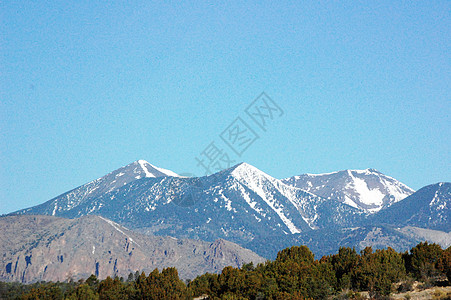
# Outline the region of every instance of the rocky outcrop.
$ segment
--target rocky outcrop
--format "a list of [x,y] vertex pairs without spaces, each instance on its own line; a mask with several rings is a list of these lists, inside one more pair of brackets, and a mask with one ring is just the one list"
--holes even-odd
[[129,230],[122,226],[107,219],[97,216],[88,216],[76,219],[69,219],[47,216],[9,216],[0,218],[0,281],[18,281],[26,283],[42,280],[49,281],[64,281],[70,279],[88,278],[92,273],[101,278],[114,275],[126,277],[130,272],[143,271],[148,273],[156,268],[173,267],[177,268],[181,277],[185,279],[207,272],[219,272],[226,266],[238,267],[247,262],[259,263],[265,261],[260,256],[231,242],[220,240],[212,243],[197,240],[179,239],[168,237],[143,235]]

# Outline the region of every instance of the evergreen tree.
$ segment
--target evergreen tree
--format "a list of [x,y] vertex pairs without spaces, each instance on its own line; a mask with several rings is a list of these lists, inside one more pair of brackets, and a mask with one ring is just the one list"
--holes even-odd
[[359,256],[354,248],[340,247],[338,252],[339,253],[325,259],[331,263],[336,275],[336,290],[340,291],[341,290],[351,289],[356,287],[356,283],[352,280],[354,273],[359,261]]
[[440,271],[444,273],[447,277],[449,283],[451,286],[451,246],[445,250],[443,251],[441,256],[438,262],[438,267]]
[[219,293],[220,289],[219,285],[218,276],[217,274],[206,273],[197,277],[189,283],[189,288],[193,296],[198,297],[203,295],[207,295],[211,297],[219,297]]
[[372,295],[388,295],[391,291],[392,284],[405,278],[406,274],[403,260],[401,255],[391,248],[387,248],[389,249],[377,250],[373,253],[371,248],[367,248],[363,251],[355,272],[355,280],[358,290],[369,290]]
[[59,300],[64,298],[63,293],[61,288],[55,283],[46,283],[48,284],[43,284],[36,288],[32,288],[31,291],[23,295],[22,295],[21,299],[26,300],[38,299],[41,300]]
[[428,281],[436,278],[440,275],[440,271],[437,268],[438,262],[441,257],[443,251],[439,245],[434,243],[430,245],[427,241],[419,244],[411,249],[409,254],[405,255],[406,267],[407,271],[411,273],[416,279],[424,281]]

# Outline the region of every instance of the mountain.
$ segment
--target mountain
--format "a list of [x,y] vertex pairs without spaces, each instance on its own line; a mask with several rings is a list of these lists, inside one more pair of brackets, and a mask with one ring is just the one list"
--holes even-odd
[[25,283],[43,280],[50,281],[64,281],[71,277],[75,280],[89,277],[92,273],[101,278],[114,275],[126,277],[130,272],[143,271],[147,274],[156,268],[173,267],[177,268],[181,277],[185,279],[194,277],[207,272],[220,272],[224,267],[229,266],[239,267],[244,263],[252,262],[257,263],[264,262],[263,258],[249,250],[227,241],[220,239],[210,243],[196,240],[180,239],[169,237],[142,235],[132,231],[110,220],[97,216],[90,216],[74,219],[67,219],[49,216],[8,216],[0,218],[0,281],[19,281]]
[[[293,234],[327,227],[346,226],[358,222],[362,212],[345,204],[320,197],[284,183],[245,163],[242,163],[212,175],[198,178],[164,177],[140,178],[112,189],[103,190],[103,193],[89,193],[86,197],[85,186],[57,197],[41,205],[17,212],[17,214],[44,214],[72,218],[95,214],[108,218],[140,232],[187,238],[194,238],[212,241],[218,238],[223,238],[239,243],[245,243],[259,236]],[[69,195],[76,197],[72,202],[67,201]],[[83,190],[80,199],[76,198],[81,188]],[[102,182],[107,183],[103,176]]]
[[367,213],[375,213],[411,195],[415,191],[393,178],[383,174],[375,169],[366,169],[364,170],[346,170],[337,172],[321,174],[305,174],[284,179],[283,182],[289,185],[294,186],[322,197],[329,199],[334,199],[340,202],[365,211]]
[[390,207],[381,211],[370,218],[369,221],[373,223],[379,223],[392,224],[399,227],[404,226],[411,226],[439,230],[448,232],[451,231],[451,183],[447,182],[443,182],[424,187],[403,200],[394,204]]
[[[59,216],[64,215],[64,212],[76,207],[79,207],[103,195],[111,192],[130,183],[143,178],[158,178],[170,176],[177,177],[179,176],[172,171],[154,166],[144,160],[139,160],[120,168],[102,177],[74,189],[33,208],[28,210],[23,210],[22,213],[41,215],[48,215]],[[87,213],[78,215],[79,216],[91,214]],[[72,215],[70,217],[76,217]]]
[[[98,215],[111,220],[142,234],[198,239],[212,242],[218,239],[225,239],[250,249],[262,256],[269,258],[285,247],[303,243],[312,248],[317,255],[329,254],[340,246],[359,247],[364,244],[376,247],[389,246],[410,247],[421,240],[438,241],[445,246],[449,237],[449,193],[443,188],[448,184],[442,184],[439,190],[425,193],[423,189],[413,194],[413,190],[392,178],[372,169],[334,172],[329,174],[296,176],[285,180],[278,180],[248,164],[242,163],[208,176],[190,178],[178,176],[168,170],[163,174],[154,174],[148,165],[145,170],[155,176],[147,176],[139,161],[113,172],[99,179],[50,200],[43,204],[13,213],[18,215],[29,214],[53,215],[66,218],[77,218],[90,215]],[[375,231],[384,233],[373,238]],[[417,200],[417,195],[426,200]],[[405,200],[400,199],[409,194]]]

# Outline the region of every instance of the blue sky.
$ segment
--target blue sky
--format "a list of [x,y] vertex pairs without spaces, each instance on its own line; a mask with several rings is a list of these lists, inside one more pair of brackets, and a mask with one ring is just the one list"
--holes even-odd
[[[203,173],[195,159],[212,141],[236,161],[245,161],[278,178],[305,173],[319,173],[347,169],[375,168],[416,189],[428,184],[451,180],[451,119],[451,59],[451,1],[379,1],[374,3],[302,2],[271,1],[238,3],[189,2],[183,3],[114,2],[78,1],[74,3],[40,1],[35,3],[1,2],[0,68],[0,214],[38,204],[138,159],[181,173]],[[235,155],[218,136],[238,117],[241,117],[260,137],[240,156]],[[265,133],[245,113],[246,108],[263,90],[285,113],[269,121]]]

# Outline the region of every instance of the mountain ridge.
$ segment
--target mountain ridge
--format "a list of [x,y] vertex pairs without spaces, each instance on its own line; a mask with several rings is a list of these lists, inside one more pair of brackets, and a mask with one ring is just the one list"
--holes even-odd
[[370,214],[375,213],[405,198],[415,192],[415,191],[397,180],[374,169],[369,168],[362,170],[345,170],[328,173],[318,174],[305,174],[293,176],[282,180],[285,183],[302,189],[310,192],[316,195],[330,199],[335,199],[340,202],[361,209]]
[[[320,231],[335,237],[339,240],[345,238],[348,231],[353,228],[368,228],[353,236],[351,240],[358,244],[360,238],[366,238],[364,233],[385,224],[392,229],[386,231],[388,235],[400,235],[395,229],[407,226],[428,229],[429,223],[397,223],[396,218],[389,224],[371,217],[380,214],[394,205],[409,206],[411,202],[390,197],[378,211],[370,213],[363,208],[352,206],[326,194],[321,196],[296,186],[295,182],[277,179],[246,163],[240,163],[228,169],[204,177],[145,176],[138,178],[137,170],[146,175],[138,161],[126,168],[130,174],[117,176],[131,180],[119,182],[116,176],[124,172],[116,170],[95,181],[103,183],[100,187],[92,186],[92,182],[68,192],[74,199],[68,200],[67,193],[54,198],[38,206],[18,211],[14,214],[38,214],[55,215],[68,218],[76,218],[86,215],[100,215],[140,233],[214,241],[221,238],[245,246],[252,245],[251,249],[262,255],[261,249],[265,248],[266,236],[277,241],[299,241],[323,244],[317,237]],[[348,187],[353,191],[355,182],[363,182],[368,190],[384,187],[388,192],[406,186],[374,169],[348,170],[312,176],[307,178],[319,177],[319,181],[309,187],[331,187],[337,189]],[[440,227],[446,219],[440,219],[434,228],[440,230],[447,227]],[[402,235],[403,245],[409,244],[406,230]],[[389,180],[393,186],[380,185],[382,180]],[[433,194],[425,194],[424,197],[434,198]],[[335,176],[335,181],[323,176]],[[411,196],[418,193],[410,194],[413,190],[404,191]],[[441,200],[448,204],[448,197]],[[425,231],[424,235],[435,234]],[[415,210],[405,208],[406,212]],[[381,245],[382,241],[374,244]]]
[[119,224],[99,216],[87,216],[75,219],[68,219],[51,216],[0,216],[0,254],[0,281],[17,281],[28,283],[42,280],[63,281],[71,277],[76,280],[94,274],[101,279],[110,276],[121,276],[126,277],[130,272],[143,271],[148,273],[157,268],[176,267],[179,271],[181,277],[187,279],[208,272],[218,272],[228,265],[238,267],[245,263],[252,262],[257,263],[266,261],[262,257],[231,242],[219,240],[208,242],[159,236],[143,235],[128,229]]
[[439,183],[428,185],[422,188],[402,201],[394,204],[385,210],[378,213],[370,218],[373,223],[381,223],[394,224],[406,226],[413,226],[444,231],[451,231],[451,183],[447,182],[439,182]]

